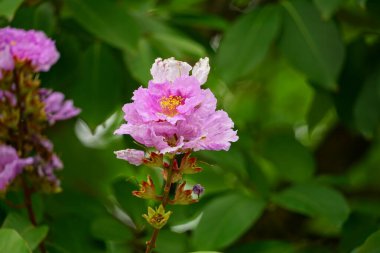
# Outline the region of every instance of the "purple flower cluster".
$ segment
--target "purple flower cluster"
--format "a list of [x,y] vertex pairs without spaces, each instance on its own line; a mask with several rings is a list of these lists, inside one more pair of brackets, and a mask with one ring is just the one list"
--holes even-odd
[[[60,183],[54,172],[63,168],[62,160],[53,152],[53,145],[47,138],[42,135],[42,130],[47,126],[52,125],[58,121],[69,119],[79,114],[81,110],[74,106],[72,100],[65,100],[64,94],[39,87],[40,82],[34,73],[49,70],[59,57],[54,41],[48,38],[43,32],[32,30],[28,31],[7,27],[0,29],[0,106],[5,109],[6,113],[0,112],[0,124],[11,129],[16,125],[23,124],[22,136],[16,136],[12,134],[5,134],[0,143],[0,191],[5,191],[14,178],[22,172],[25,166],[30,166],[30,171],[40,178],[43,183],[47,183],[54,190],[59,190]],[[10,116],[14,114],[20,115],[20,122],[15,125]],[[22,155],[29,158],[19,158],[15,147],[24,151]],[[21,114],[20,103],[25,108]],[[29,144],[33,144],[32,149]],[[20,137],[22,140],[20,145]]]
[[64,94],[60,92],[55,92],[51,90],[47,89],[40,89],[39,94],[42,101],[45,105],[45,111],[47,119],[50,125],[53,125],[57,121],[65,120],[76,116],[82,111],[75,107],[72,100],[65,100]]
[[55,154],[53,149],[53,145],[50,140],[41,136],[34,138],[34,140],[37,146],[39,146],[39,153],[33,157],[33,164],[37,171],[38,176],[42,178],[46,178],[55,188],[60,188],[60,182],[54,173],[58,170],[60,170],[63,168],[63,164],[59,157]]
[[28,166],[33,164],[33,158],[25,158],[23,159],[18,156],[16,151],[13,147],[5,145],[0,145],[0,190],[4,189],[11,183],[14,178],[22,172],[24,167]]
[[[234,124],[225,111],[216,109],[217,100],[210,90],[201,87],[206,81],[210,69],[208,58],[201,59],[193,68],[188,64],[171,58],[163,60],[158,58],[151,68],[152,79],[149,83],[148,88],[141,87],[134,92],[133,102],[124,105],[123,110],[125,114],[124,119],[128,122],[114,132],[119,135],[126,134],[130,135],[138,142],[148,147],[153,147],[161,153],[176,153],[191,150],[195,151],[202,150],[228,150],[231,143],[238,140],[237,132],[233,130]],[[136,164],[136,154],[128,149],[123,155],[118,157]]]
[[33,30],[26,31],[24,30],[7,27],[0,29],[0,80],[2,77],[2,72],[3,70],[7,71],[12,70],[17,62],[29,63],[34,70],[38,72],[43,71],[48,71],[53,64],[59,59],[59,54],[55,47],[55,43],[42,32]]

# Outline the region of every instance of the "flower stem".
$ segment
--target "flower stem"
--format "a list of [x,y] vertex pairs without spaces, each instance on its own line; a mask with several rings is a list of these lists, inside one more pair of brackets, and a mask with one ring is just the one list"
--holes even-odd
[[[171,189],[173,174],[173,162],[171,161],[168,173],[166,182],[165,184],[163,196],[161,204],[165,208],[168,203],[169,199],[170,187]],[[154,229],[151,239],[145,244],[147,245],[145,253],[150,253],[156,246],[156,242],[160,229],[156,229],[158,228]]]
[[[27,134],[27,130],[26,128],[24,116],[25,106],[21,92],[21,83],[23,80],[22,73],[18,73],[20,72],[16,70],[14,72],[15,78],[16,90],[17,100],[17,104],[19,111],[18,133],[17,144],[17,148],[22,158],[25,156],[24,143],[24,138]],[[28,183],[24,175],[21,179],[22,180],[22,184],[24,196],[24,204],[27,210],[29,219],[33,226],[36,226],[37,224],[32,204],[32,193],[33,193],[31,188],[29,188]],[[40,253],[47,253],[43,240],[39,245]]]

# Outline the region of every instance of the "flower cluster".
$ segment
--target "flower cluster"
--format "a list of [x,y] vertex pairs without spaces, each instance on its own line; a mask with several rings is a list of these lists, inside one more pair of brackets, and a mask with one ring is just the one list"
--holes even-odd
[[[217,100],[210,89],[203,89],[202,85],[206,82],[210,69],[208,58],[201,59],[193,68],[188,63],[175,60],[174,58],[165,59],[157,58],[151,69],[152,79],[149,83],[147,88],[140,87],[134,92],[131,103],[125,104],[123,108],[125,123],[114,134],[123,135],[129,135],[136,141],[146,147],[148,151],[129,149],[115,151],[117,158],[125,160],[136,166],[143,164],[150,167],[160,168],[165,182],[163,194],[158,194],[151,177],[141,183],[139,190],[133,191],[134,196],[161,202],[157,209],[148,208],[148,215],[143,215],[147,222],[157,230],[161,229],[166,224],[171,212],[165,212],[166,205],[186,205],[198,202],[200,196],[205,190],[199,183],[189,189],[183,179],[186,174],[193,174],[203,171],[198,165],[196,158],[190,156],[193,151],[206,150],[228,150],[232,142],[238,141],[237,131],[233,130],[234,124],[225,111],[216,109]],[[156,231],[148,242],[146,252],[150,252],[155,246],[155,242],[158,232]],[[169,191],[176,184],[174,197],[170,200]]]
[[[210,68],[208,62],[208,58],[202,59],[192,68],[188,63],[177,61],[172,58],[164,60],[158,58],[153,65],[151,71],[153,78],[149,83],[148,88],[141,87],[134,92],[133,102],[124,105],[123,110],[125,114],[124,119],[128,122],[117,129],[114,134],[129,134],[138,142],[148,147],[153,147],[162,154],[184,152],[191,150],[195,151],[202,150],[228,150],[231,142],[238,141],[237,133],[232,129],[234,124],[225,111],[216,109],[217,100],[210,90],[201,87],[206,81]],[[136,165],[136,151],[129,150],[123,157],[128,160],[128,152]],[[192,69],[192,75],[188,74]]]
[[43,71],[48,71],[58,59],[59,55],[54,42],[42,32],[32,30],[28,31],[7,27],[0,29],[0,192],[5,192],[20,175],[24,173],[29,183],[33,183],[33,188],[48,191],[56,191],[60,189],[60,183],[54,172],[63,168],[63,164],[53,149],[53,144],[43,135],[43,131],[46,127],[51,126],[58,121],[68,119],[79,114],[80,110],[75,108],[71,100],[65,100],[63,93],[41,88],[37,73]]

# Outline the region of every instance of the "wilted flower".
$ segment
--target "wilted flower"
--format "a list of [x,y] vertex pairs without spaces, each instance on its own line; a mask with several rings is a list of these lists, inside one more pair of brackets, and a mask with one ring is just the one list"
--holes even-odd
[[8,185],[12,182],[14,178],[22,172],[23,168],[33,163],[33,159],[31,158],[19,158],[16,151],[13,147],[5,145],[0,145],[0,191],[4,191]]
[[134,92],[133,102],[123,106],[123,110],[125,114],[124,119],[128,122],[117,129],[114,134],[129,134],[138,142],[148,147],[153,147],[162,153],[174,153],[189,149],[194,150],[228,150],[231,142],[237,141],[238,137],[233,129],[234,123],[223,110],[216,111],[216,99],[209,89],[202,89],[201,85],[206,81],[209,70],[208,59],[202,59],[195,65],[192,76],[188,76],[191,66],[186,63],[174,60],[174,57],[166,60],[158,59],[153,65],[151,71],[153,79],[149,84],[148,88],[140,88]]

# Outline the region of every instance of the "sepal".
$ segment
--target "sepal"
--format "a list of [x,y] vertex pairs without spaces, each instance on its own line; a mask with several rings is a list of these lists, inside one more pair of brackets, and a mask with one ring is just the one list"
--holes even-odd
[[142,181],[142,183],[140,185],[140,190],[136,191],[133,191],[132,194],[137,197],[145,199],[157,200],[158,201],[162,199],[162,197],[157,195],[156,192],[156,190],[153,181],[149,175],[148,174],[147,181]]

